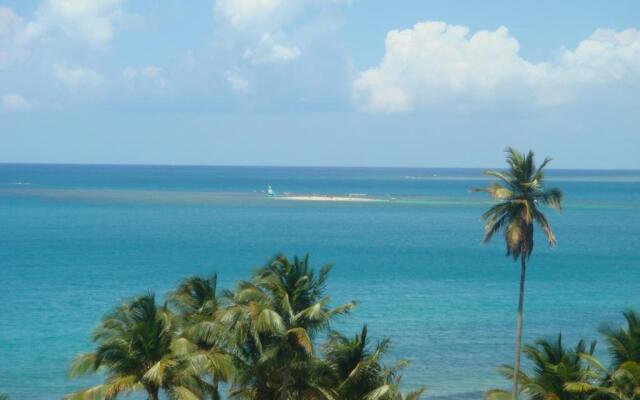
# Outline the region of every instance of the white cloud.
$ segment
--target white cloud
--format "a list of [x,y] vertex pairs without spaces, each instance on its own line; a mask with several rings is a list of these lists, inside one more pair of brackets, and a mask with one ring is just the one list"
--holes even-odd
[[26,58],[27,52],[21,42],[21,33],[27,23],[20,17],[9,7],[0,6],[0,68],[13,64]]
[[36,39],[53,32],[61,32],[71,39],[79,40],[95,46],[105,45],[112,40],[117,26],[123,23],[125,16],[123,7],[124,0],[44,0],[37,9],[35,19],[26,25],[24,34],[27,39]]
[[13,93],[9,93],[4,95],[1,102],[3,111],[12,112],[28,110],[33,107],[33,103],[27,100],[22,96],[18,94]]
[[228,71],[226,74],[226,78],[229,83],[235,90],[239,92],[244,93],[248,92],[250,88],[250,84],[248,80],[244,78],[235,71]]
[[54,64],[53,69],[55,78],[72,90],[76,91],[83,89],[89,89],[96,88],[102,85],[105,81],[102,75],[93,69],[85,68],[77,66],[71,67],[64,66],[59,64]]
[[122,72],[126,87],[132,88],[141,83],[142,85],[150,83],[157,87],[161,88],[167,86],[167,81],[164,76],[163,70],[159,67],[152,65],[140,68],[126,67]]
[[630,77],[640,77],[640,30],[630,29],[619,32],[609,29],[598,29],[587,39],[581,42],[574,51],[564,51],[561,57],[560,67],[567,76],[576,81],[590,83],[594,82],[603,83],[620,80]]
[[220,19],[225,20],[234,28],[238,30],[258,30],[263,31],[276,29],[291,21],[295,16],[310,6],[319,5],[323,5],[340,4],[344,3],[349,4],[352,0],[215,0],[214,5],[214,15]]
[[245,50],[243,58],[250,59],[254,64],[277,62],[288,62],[294,60],[300,56],[301,52],[297,46],[286,46],[275,41],[270,33],[265,33],[262,36],[258,45],[253,48],[248,48]]
[[287,62],[298,58],[301,52],[298,46],[285,44],[292,41],[286,31],[287,26],[303,9],[311,0],[214,0],[214,14],[220,23],[221,36],[233,46],[242,51],[242,58],[254,64],[281,62]]
[[[227,84],[237,92],[251,92],[254,102],[236,102],[233,106],[242,107],[276,109],[282,107],[297,107],[331,109],[349,107],[348,96],[352,77],[349,50],[337,36],[345,21],[343,7],[349,0],[213,0],[213,9],[216,20],[213,46],[210,53],[198,57],[198,69],[202,71],[207,64],[225,79]],[[210,77],[202,76],[198,81],[206,81]]]
[[540,63],[530,62],[519,56],[519,43],[503,26],[494,31],[479,31],[470,36],[468,27],[449,25],[443,22],[425,22],[417,24],[411,29],[388,32],[385,43],[386,51],[380,64],[376,67],[363,71],[353,83],[353,95],[357,104],[367,111],[391,113],[417,110],[452,109],[463,110],[481,108],[496,102],[522,103],[543,106],[567,101],[575,89],[586,85],[615,81],[640,75],[640,32],[633,29],[622,32],[598,30],[588,39],[580,43],[574,51],[564,51],[557,60]]
[[16,31],[24,25],[24,20],[20,17],[9,7],[4,6],[0,6],[0,37],[5,38],[5,37],[14,35]]
[[49,55],[51,48],[63,48],[70,42],[80,42],[95,47],[101,47],[111,42],[117,29],[133,17],[125,13],[123,7],[124,0],[43,0],[36,9],[35,16],[33,20],[26,20],[15,13],[10,7],[0,6],[0,68],[12,66],[27,59],[30,54],[39,53],[41,60],[43,55]]
[[267,30],[278,27],[291,19],[295,13],[302,0],[217,0],[214,4],[214,13],[219,19],[226,20],[234,29],[241,30]]

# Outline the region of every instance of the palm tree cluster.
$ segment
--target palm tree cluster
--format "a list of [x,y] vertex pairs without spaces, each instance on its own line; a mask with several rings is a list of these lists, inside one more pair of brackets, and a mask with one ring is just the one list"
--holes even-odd
[[[573,349],[565,346],[560,335],[553,341],[542,339],[537,340],[534,344],[525,346],[523,352],[532,365],[530,374],[520,371],[517,375],[519,393],[532,400],[640,400],[640,313],[632,311],[623,312],[627,327],[612,328],[608,326],[600,330],[604,337],[612,361],[610,368],[606,368],[594,355],[596,344],[594,340],[589,346],[581,339]],[[489,390],[484,397],[488,400],[505,400],[511,398],[511,393],[501,390]],[[514,367],[504,365],[498,369],[507,378],[511,380],[515,377]]]
[[239,282],[234,290],[218,291],[216,277],[192,277],[184,280],[168,296],[164,304],[159,305],[152,293],[140,296],[122,304],[102,319],[92,336],[97,348],[93,352],[79,355],[72,363],[69,374],[73,377],[101,371],[104,378],[102,383],[68,395],[68,400],[101,399],[114,399],[131,392],[144,392],[149,400],[157,400],[162,392],[167,399],[221,399],[221,388],[227,389],[229,398],[265,400],[404,400],[419,400],[424,388],[406,395],[400,392],[401,371],[407,364],[406,360],[388,367],[382,360],[390,345],[389,339],[372,342],[368,336],[367,327],[351,338],[332,330],[330,325],[339,316],[349,314],[355,302],[331,308],[325,285],[332,266],[323,266],[317,273],[310,267],[308,257],[290,259],[280,254],[254,273],[250,280]]

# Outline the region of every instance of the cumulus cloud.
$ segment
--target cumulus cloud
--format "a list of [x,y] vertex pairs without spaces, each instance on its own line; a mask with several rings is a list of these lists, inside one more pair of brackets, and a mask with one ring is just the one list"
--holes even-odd
[[116,27],[124,21],[125,14],[123,8],[124,0],[44,0],[37,9],[35,20],[26,25],[25,35],[30,38],[39,38],[48,33],[55,32],[61,32],[70,38],[75,39],[97,46],[109,43],[113,38]]
[[250,59],[254,64],[279,62],[286,62],[294,60],[300,56],[301,52],[297,46],[286,46],[275,41],[270,33],[265,33],[262,36],[258,45],[253,48],[248,48],[245,50],[243,58]]
[[22,96],[18,94],[12,93],[8,93],[3,96],[1,100],[2,109],[3,111],[12,112],[22,111],[31,109],[33,107],[33,103],[27,100]]
[[138,85],[151,84],[160,88],[167,86],[167,81],[161,68],[153,65],[140,68],[128,67],[121,72],[125,82],[125,86],[132,88]]
[[240,30],[257,30],[261,31],[274,29],[289,21],[295,15],[303,0],[217,0],[214,4],[214,12],[217,18],[221,20],[226,21],[235,29]]
[[49,49],[59,47],[66,47],[68,43],[80,43],[99,48],[111,42],[117,29],[133,17],[125,13],[123,7],[125,0],[43,0],[37,7],[34,18],[29,20],[17,15],[12,8],[5,6],[0,6],[0,68],[11,67],[26,60],[30,54],[49,54]]
[[5,67],[25,59],[27,53],[26,49],[23,45],[22,34],[27,22],[15,13],[11,8],[4,6],[0,6],[0,67]]
[[231,85],[233,89],[239,92],[244,93],[248,92],[250,88],[250,84],[248,80],[242,77],[238,72],[234,71],[227,71],[226,76],[227,82]]
[[[213,10],[216,21],[213,46],[210,53],[198,57],[199,70],[206,64],[217,75],[222,76],[228,86],[238,93],[251,92],[253,101],[237,103],[233,106],[254,109],[263,107],[269,109],[285,108],[290,109],[297,107],[331,109],[349,107],[349,95],[352,78],[349,49],[338,37],[338,32],[345,23],[343,8],[350,0],[213,0]],[[203,76],[201,81],[209,78]]]
[[366,111],[391,113],[418,110],[457,109],[461,110],[480,108],[496,102],[520,103],[546,106],[568,101],[575,89],[585,85],[605,83],[628,78],[637,78],[640,74],[640,32],[634,29],[625,31],[599,30],[572,50],[566,50],[556,59],[548,62],[534,63],[526,60],[519,55],[519,43],[504,26],[492,31],[478,31],[470,36],[468,27],[451,25],[441,22],[423,22],[410,29],[389,31],[385,41],[385,54],[379,66],[361,72],[353,84],[353,95],[357,104]]
[[[302,52],[294,31],[304,31],[308,26],[317,23],[317,18],[308,20],[309,16],[321,10],[325,11],[345,3],[350,3],[350,0],[215,0],[213,9],[216,19],[220,22],[219,28],[225,36],[235,36],[227,45],[244,47],[242,55],[244,59],[256,64],[282,62],[288,62],[299,58]],[[293,22],[299,22],[303,13],[305,21],[294,30],[291,26]],[[330,32],[333,27],[330,23],[326,28]],[[328,15],[333,13],[319,13]]]
[[53,72],[56,79],[73,91],[77,91],[83,89],[92,89],[101,86],[105,81],[102,75],[93,69],[76,66],[69,67],[59,64],[55,64],[53,67]]
[[562,53],[560,60],[559,67],[566,77],[578,82],[587,83],[602,83],[640,77],[640,30],[630,29],[618,32],[610,29],[598,29],[587,39],[579,43],[575,50],[571,51],[567,50]]
[[9,7],[4,6],[0,6],[0,37],[4,40],[9,38],[14,39],[17,32],[24,27],[25,21],[19,16]]
[[221,35],[234,37],[235,45],[241,49],[242,58],[254,64],[288,62],[300,57],[301,51],[298,46],[290,44],[293,40],[287,32],[287,26],[296,16],[310,4],[310,0],[215,0],[214,5],[214,13],[220,24]]

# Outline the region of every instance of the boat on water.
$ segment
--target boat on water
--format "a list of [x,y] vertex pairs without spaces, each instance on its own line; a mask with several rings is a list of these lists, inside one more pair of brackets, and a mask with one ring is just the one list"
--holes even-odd
[[273,190],[271,185],[269,184],[267,188],[267,189],[266,193],[268,197],[275,197],[275,192]]

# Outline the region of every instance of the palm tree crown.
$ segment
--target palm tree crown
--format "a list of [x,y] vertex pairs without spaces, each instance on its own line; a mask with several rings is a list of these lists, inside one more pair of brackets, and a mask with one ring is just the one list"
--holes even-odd
[[175,290],[170,293],[169,302],[177,312],[176,320],[180,323],[174,341],[174,350],[180,357],[184,364],[192,367],[197,375],[208,375],[210,379],[198,379],[197,383],[208,395],[212,400],[218,400],[222,397],[219,392],[219,382],[228,380],[234,371],[233,358],[227,350],[221,326],[216,319],[221,304],[217,292],[217,275],[213,274],[210,278],[192,276],[182,281]]
[[218,307],[217,288],[217,275],[213,274],[212,276],[207,278],[196,276],[188,278],[181,282],[175,290],[171,292],[169,297],[171,302],[175,307],[180,315],[190,319],[207,319],[215,313]]
[[[532,366],[532,375],[521,371],[518,374],[519,389],[531,400],[546,400],[550,399],[563,400],[582,400],[588,398],[590,388],[600,375],[600,368],[594,367],[593,362],[598,362],[592,357],[596,345],[595,341],[589,346],[581,339],[574,348],[567,348],[563,343],[561,334],[555,341],[539,339],[532,345],[524,346],[524,353],[531,362]],[[501,390],[493,390],[486,393],[487,400],[509,399],[509,393]],[[513,379],[515,372],[513,367],[504,365],[498,370],[509,379]]]
[[485,222],[485,229],[484,242],[489,241],[498,232],[504,228],[507,253],[515,259],[521,256],[528,258],[533,250],[533,226],[535,221],[543,231],[550,245],[556,245],[556,237],[548,221],[539,208],[540,202],[556,209],[561,209],[563,194],[558,188],[546,189],[544,183],[544,168],[552,160],[547,158],[536,169],[532,150],[526,154],[520,153],[512,148],[507,148],[507,162],[509,166],[508,171],[489,170],[484,174],[497,178],[499,182],[495,182],[487,188],[474,190],[489,193],[497,203],[482,215]]
[[360,332],[351,339],[337,332],[331,332],[328,341],[325,345],[325,355],[326,363],[332,373],[334,382],[332,384],[335,393],[335,397],[344,400],[358,400],[362,399],[373,400],[411,400],[419,399],[425,388],[419,389],[404,396],[399,390],[400,378],[399,371],[408,365],[407,361],[402,360],[390,368],[382,364],[382,359],[390,347],[390,339],[380,340],[372,349],[366,324]]
[[121,393],[142,390],[146,391],[150,399],[157,399],[159,390],[163,386],[166,375],[173,362],[171,357],[172,323],[165,309],[156,307],[155,298],[152,294],[142,296],[122,305],[106,316],[94,332],[93,340],[97,345],[96,352],[81,354],[71,365],[70,376],[75,376],[105,370],[107,376],[104,384],[81,391],[69,396],[70,399],[80,399],[101,397],[106,399],[115,398]]
[[640,313],[630,310],[623,313],[625,319],[627,323],[627,328],[618,328],[604,327],[601,331],[608,343],[611,357],[613,362],[613,367],[617,368],[628,361],[640,363]]
[[271,262],[256,271],[251,281],[240,282],[236,291],[225,293],[229,305],[219,314],[219,321],[231,333],[238,362],[238,372],[232,390],[232,396],[255,399],[272,398],[286,399],[295,397],[294,391],[307,393],[303,398],[313,398],[308,393],[316,390],[312,387],[300,388],[297,377],[303,375],[314,358],[313,339],[317,333],[326,328],[337,315],[348,313],[354,305],[350,303],[336,308],[329,307],[329,297],[325,295],[325,286],[330,266],[322,267],[318,275],[310,268],[308,258],[294,258],[293,262],[283,256],[276,256]]

